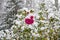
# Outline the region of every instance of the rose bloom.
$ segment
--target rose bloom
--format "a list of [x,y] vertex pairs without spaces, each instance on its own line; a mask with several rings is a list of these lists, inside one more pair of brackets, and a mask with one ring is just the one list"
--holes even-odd
[[25,21],[26,24],[33,24],[34,20],[33,21],[33,16],[30,16],[30,18],[26,18]]

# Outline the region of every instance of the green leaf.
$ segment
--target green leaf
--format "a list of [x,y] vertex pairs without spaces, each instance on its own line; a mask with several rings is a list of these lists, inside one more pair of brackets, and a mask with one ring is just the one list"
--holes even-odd
[[44,23],[40,22],[38,25],[38,27],[40,27],[44,26]]
[[14,34],[18,32],[19,31],[15,28],[12,29],[14,29],[13,32]]
[[22,11],[19,11],[18,13],[19,15],[22,14]]
[[52,22],[54,21],[54,18],[50,17],[49,21]]
[[37,14],[41,15],[44,13],[40,12]]
[[54,32],[53,29],[50,29],[50,32],[53,33]]
[[30,13],[33,13],[35,11],[31,10],[30,9]]
[[31,29],[29,28],[30,29],[26,29],[22,32],[26,32],[30,33]]
[[3,37],[3,40],[7,40],[6,37]]

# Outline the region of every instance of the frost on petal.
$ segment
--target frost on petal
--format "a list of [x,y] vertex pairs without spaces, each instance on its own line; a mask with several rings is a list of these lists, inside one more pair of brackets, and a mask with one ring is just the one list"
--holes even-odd
[[33,33],[31,34],[35,37],[39,37],[39,34]]
[[16,22],[14,23],[20,25],[21,21],[17,20],[13,21]]
[[60,28],[60,26],[56,26],[53,28],[58,29]]
[[0,32],[0,38],[6,37],[6,35],[2,29]]
[[50,13],[48,17],[48,18],[53,17],[54,17],[54,13]]
[[19,18],[21,18],[22,15],[17,15],[19,14],[15,15]]
[[24,8],[21,10],[25,10],[29,12],[28,8]]
[[48,27],[41,27],[41,30],[43,30],[47,28]]
[[33,29],[35,28],[31,25],[30,24],[28,28]]
[[23,26],[21,27],[22,31],[24,30],[25,26]]
[[36,21],[32,24],[37,27],[38,25],[38,21],[37,23]]

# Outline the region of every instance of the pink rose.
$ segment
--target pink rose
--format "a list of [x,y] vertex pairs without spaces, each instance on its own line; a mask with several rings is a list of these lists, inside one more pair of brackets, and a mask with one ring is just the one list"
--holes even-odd
[[33,16],[31,16],[30,19],[28,18],[25,19],[25,23],[28,24],[33,24],[34,20],[33,21]]

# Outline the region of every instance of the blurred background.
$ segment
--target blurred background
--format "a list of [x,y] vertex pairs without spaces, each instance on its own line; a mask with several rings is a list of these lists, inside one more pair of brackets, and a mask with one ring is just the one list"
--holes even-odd
[[[0,32],[1,30],[10,29],[12,27],[13,23],[13,22],[16,18],[15,14],[16,15],[17,14],[17,10],[20,9],[24,8],[25,7],[29,9],[34,8],[36,10],[34,11],[39,10],[38,4],[42,2],[46,2],[47,6],[47,9],[49,5],[51,7],[49,8],[55,9],[58,11],[59,11],[60,11],[60,0],[0,0]],[[56,8],[54,8],[54,7],[55,7]],[[59,13],[60,13],[60,12],[59,12]]]

